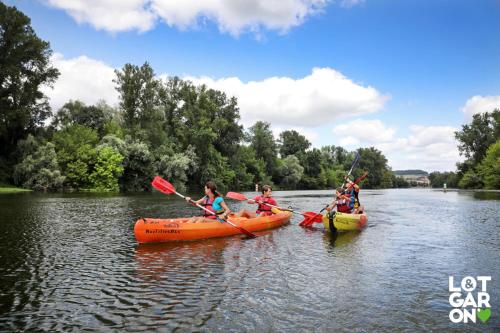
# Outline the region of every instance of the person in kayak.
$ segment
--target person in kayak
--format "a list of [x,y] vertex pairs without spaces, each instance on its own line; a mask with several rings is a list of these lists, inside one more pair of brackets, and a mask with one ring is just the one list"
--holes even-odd
[[254,213],[245,209],[237,213],[236,215],[241,217],[254,218],[258,216],[269,216],[274,214],[270,205],[277,206],[277,203],[275,199],[271,197],[272,193],[272,187],[269,185],[263,185],[262,188],[262,195],[257,196],[253,199],[247,201],[249,204],[253,204],[257,203],[258,205],[256,212]]
[[[194,202],[204,207],[211,212],[215,214],[211,214],[205,210],[203,210],[203,216],[195,217],[191,218],[187,223],[192,223],[201,222],[209,220],[214,220],[218,218],[225,220],[231,211],[226,204],[221,194],[217,190],[216,184],[212,181],[207,181],[204,188],[205,192],[205,196],[198,200]],[[185,200],[191,203],[191,198],[186,196]]]
[[342,187],[336,188],[336,196],[333,202],[326,208],[328,216],[330,228],[331,231],[334,232],[337,230],[334,225],[334,219],[336,212],[346,213],[351,214],[354,208],[354,204],[355,200],[354,195],[348,194],[344,191],[346,190]]
[[364,206],[361,205],[359,199],[359,193],[360,189],[359,185],[352,181],[347,177],[345,178],[346,182],[346,194],[347,194],[354,197],[355,201],[354,202],[354,214],[362,214],[364,210]]
[[333,211],[332,210],[344,213],[351,213],[354,208],[355,197],[349,193],[346,193],[344,188],[340,187],[336,189],[336,197],[332,203],[332,204],[325,209],[329,212]]

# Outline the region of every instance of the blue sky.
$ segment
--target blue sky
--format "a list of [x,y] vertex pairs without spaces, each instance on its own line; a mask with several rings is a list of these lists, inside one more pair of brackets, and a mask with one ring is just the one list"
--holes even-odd
[[456,161],[460,160],[452,134],[476,112],[483,112],[500,105],[500,1],[419,1],[349,0],[335,1],[313,0],[251,1],[218,0],[204,1],[139,0],[126,2],[70,0],[41,0],[37,1],[6,1],[28,15],[37,34],[49,42],[56,55],[53,62],[62,72],[61,80],[47,93],[55,109],[71,97],[93,104],[98,97],[116,104],[116,97],[111,80],[112,70],[127,63],[140,64],[148,60],[158,75],[176,75],[213,86],[239,97],[243,124],[248,125],[257,120],[269,120],[277,132],[290,128],[302,131],[315,145],[340,144],[351,150],[361,146],[374,146],[382,150],[394,169],[419,168],[426,170],[453,170]]

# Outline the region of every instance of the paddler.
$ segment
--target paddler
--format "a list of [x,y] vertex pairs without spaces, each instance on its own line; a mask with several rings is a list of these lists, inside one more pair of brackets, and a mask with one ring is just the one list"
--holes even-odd
[[269,185],[264,185],[261,190],[262,194],[254,198],[247,201],[249,204],[253,204],[257,203],[258,205],[257,209],[255,213],[244,209],[236,214],[238,216],[250,218],[254,218],[258,216],[269,216],[274,214],[272,211],[272,206],[277,206],[277,202],[272,196],[272,187]]
[[353,196],[354,196],[355,200],[354,205],[354,214],[362,214],[364,210],[364,206],[360,205],[359,198],[359,193],[360,189],[359,185],[355,182],[351,181],[346,175],[345,179],[346,183],[346,194]]
[[[204,188],[205,196],[198,200],[194,202],[204,207],[211,212],[215,214],[211,214],[205,210],[203,210],[203,216],[199,217],[194,217],[189,220],[188,223],[205,222],[211,222],[216,219],[220,219],[225,220],[231,211],[226,204],[221,194],[217,190],[216,184],[212,181],[207,181]],[[189,196],[184,199],[189,202],[192,200]]]
[[354,204],[355,200],[354,195],[351,195],[345,192],[345,188],[340,187],[336,189],[336,196],[333,202],[325,209],[329,212],[333,210],[344,213],[351,213],[354,208]]
[[336,196],[333,202],[326,208],[332,232],[336,232],[336,229],[334,225],[334,218],[336,212],[347,213],[351,213],[354,208],[354,201],[355,203],[354,195],[345,194],[345,190],[342,186],[336,189]]

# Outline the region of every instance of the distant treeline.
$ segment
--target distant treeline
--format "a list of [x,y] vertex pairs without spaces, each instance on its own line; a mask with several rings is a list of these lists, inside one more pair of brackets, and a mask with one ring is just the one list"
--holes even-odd
[[[15,8],[0,3],[0,94],[0,182],[38,190],[142,191],[151,189],[150,181],[157,174],[171,180],[181,191],[188,187],[199,187],[208,179],[214,180],[220,187],[241,190],[253,189],[256,184],[272,184],[281,189],[321,189],[339,187],[356,154],[336,145],[311,149],[311,143],[301,134],[293,130],[283,131],[275,141],[269,123],[261,121],[246,129],[239,124],[240,116],[237,100],[219,91],[196,85],[176,77],[159,80],[148,63],[141,66],[127,64],[116,72],[116,88],[121,97],[117,109],[102,102],[95,105],[86,105],[79,101],[68,101],[54,116],[40,86],[53,84],[60,74],[48,61],[52,52],[48,43],[38,38],[30,25],[30,19]],[[392,173],[383,154],[375,148],[357,149],[362,158],[353,176],[359,176],[364,169],[370,172],[362,186],[369,188],[403,187],[408,185]]]
[[461,155],[465,156],[466,160],[461,163],[457,163],[457,172],[434,172],[429,175],[432,187],[443,187],[444,182],[450,187],[469,189],[500,189],[500,110],[496,109],[491,112],[487,112],[473,115],[472,123],[463,125],[461,130],[455,133],[455,137],[459,143],[458,147]]

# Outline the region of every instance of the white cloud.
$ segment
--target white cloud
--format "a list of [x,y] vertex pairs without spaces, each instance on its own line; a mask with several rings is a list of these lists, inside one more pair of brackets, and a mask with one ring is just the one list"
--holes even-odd
[[[317,133],[306,128],[326,124],[336,119],[376,112],[382,108],[388,97],[380,94],[375,88],[358,85],[335,70],[328,68],[314,68],[311,75],[302,78],[274,77],[246,83],[235,77],[218,79],[185,77],[195,84],[205,84],[209,87],[223,91],[229,96],[237,96],[242,122],[245,126],[249,126],[259,120],[270,122],[276,130],[295,129],[306,136],[312,143],[317,139]],[[55,111],[71,99],[77,99],[89,104],[94,104],[101,99],[112,105],[118,103],[118,95],[113,82],[115,78],[114,68],[101,61],[82,56],[66,60],[61,54],[55,54],[51,59],[53,64],[62,73],[52,88],[45,88],[44,92],[50,99],[51,105]],[[160,78],[167,78],[164,73]]]
[[416,125],[410,126],[408,135],[404,137],[399,137],[395,136],[395,129],[387,127],[384,123],[379,120],[372,120],[370,121],[359,119],[349,123],[336,126],[332,131],[339,138],[339,144],[346,146],[352,149],[359,147],[366,147],[373,146],[381,151],[387,157],[389,164],[394,170],[401,169],[421,169],[429,171],[437,171],[456,170],[455,163],[464,159],[460,157],[457,147],[457,142],[455,141],[454,132],[458,129],[447,126],[424,126]]
[[71,59],[64,59],[63,55],[56,53],[51,59],[52,64],[60,71],[60,75],[54,85],[53,89],[45,86],[42,91],[49,97],[52,110],[56,111],[67,102],[70,100],[79,100],[87,104],[95,104],[100,100],[104,100],[111,105],[118,103],[118,93],[115,89],[115,84],[111,81],[115,78],[114,69],[103,62],[83,56]]
[[311,74],[305,77],[297,79],[286,77],[273,77],[258,81],[243,82],[238,78],[232,77],[215,80],[207,77],[196,78],[188,77],[194,84],[205,84],[209,87],[226,92],[228,95],[237,97],[242,117],[243,123],[247,125],[259,120],[267,121],[277,125],[297,126],[302,127],[323,125],[340,118],[351,117],[377,112],[382,109],[384,104],[389,98],[370,86],[363,86],[352,81],[334,69],[328,68],[314,68]]
[[342,7],[348,8],[364,2],[361,0],[341,0],[337,1],[325,0],[281,0],[277,1],[257,0],[185,0],[179,1],[173,0],[46,0],[49,5],[64,10],[79,23],[90,23],[94,28],[115,32],[131,30],[146,31],[151,29],[157,20],[161,20],[170,26],[180,29],[186,29],[196,27],[208,20],[214,22],[218,27],[220,31],[236,36],[245,31],[257,33],[262,29],[276,30],[283,33],[294,27],[302,24],[307,18],[320,12],[329,2],[337,3]]
[[98,30],[106,30],[112,32],[116,32],[132,30],[136,30],[143,32],[151,29],[155,23],[156,15],[150,7],[149,1],[141,0],[45,0],[52,6],[64,10],[79,23],[88,23]]
[[356,120],[343,124],[335,126],[332,131],[334,135],[343,138],[341,144],[348,145],[356,144],[360,142],[373,143],[377,143],[386,142],[392,140],[395,132],[394,128],[388,128],[379,120],[372,120],[356,119]]
[[324,0],[285,0],[277,1],[255,0],[238,1],[232,0],[213,0],[209,1],[187,0],[182,1],[168,0],[152,0],[152,6],[161,18],[170,26],[174,26],[183,29],[198,25],[201,18],[206,18],[216,22],[220,30],[237,36],[242,30],[259,31],[261,27],[284,32],[295,26],[302,24],[306,17],[316,13],[328,2]]
[[500,110],[500,96],[482,96],[476,95],[467,100],[467,101],[461,110],[465,115],[468,122],[474,114],[486,112],[492,112],[495,108]]

